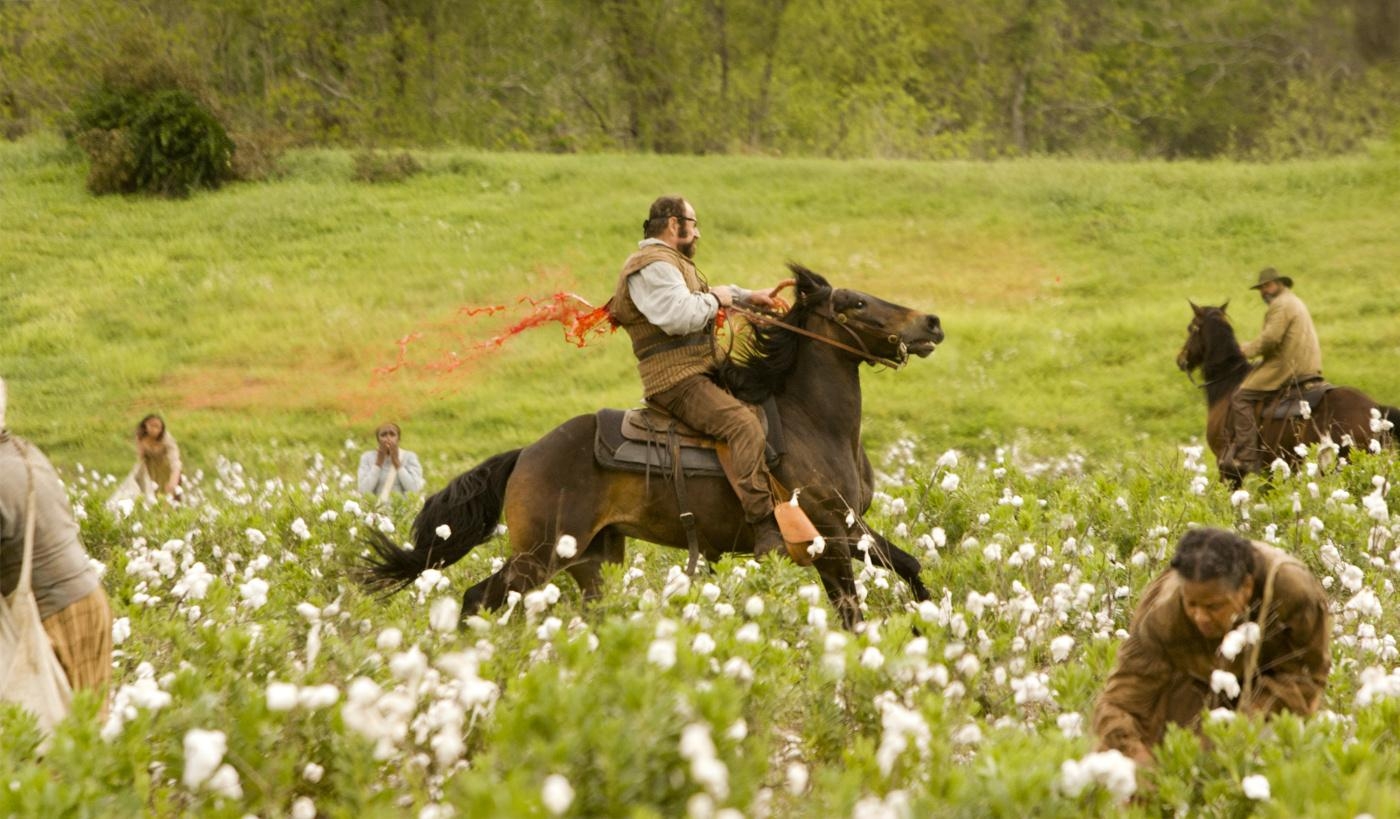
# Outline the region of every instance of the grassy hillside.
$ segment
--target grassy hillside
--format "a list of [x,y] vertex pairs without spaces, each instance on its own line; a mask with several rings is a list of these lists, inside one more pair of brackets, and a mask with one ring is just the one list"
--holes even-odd
[[217,453],[273,439],[333,447],[351,436],[367,446],[375,420],[396,417],[405,425],[405,447],[418,450],[439,478],[479,456],[532,440],[566,417],[604,405],[631,405],[640,395],[626,340],[618,336],[580,350],[562,342],[558,328],[534,331],[444,378],[413,369],[375,382],[373,369],[394,361],[396,339],[423,330],[411,353],[428,363],[460,343],[489,338],[508,323],[508,316],[453,321],[458,308],[570,290],[601,304],[655,194],[681,191],[695,202],[704,228],[700,264],[712,280],[758,285],[778,279],[785,259],[799,260],[836,282],[939,313],[949,334],[942,350],[900,372],[867,375],[867,435],[876,445],[910,434],[936,447],[982,450],[1013,439],[1040,453],[1076,449],[1114,464],[1117,450],[1183,443],[1204,425],[1200,397],[1172,365],[1189,317],[1186,299],[1231,303],[1243,336],[1257,329],[1264,307],[1247,287],[1258,268],[1271,263],[1294,278],[1319,327],[1329,377],[1400,403],[1400,289],[1392,286],[1400,252],[1400,162],[1361,158],[1278,165],[1110,163],[1041,160],[990,164],[640,156],[542,156],[454,151],[419,154],[428,171],[401,184],[373,186],[352,182],[349,154],[321,150],[290,155],[282,178],[176,202],[92,198],[83,190],[84,165],[54,139],[0,145],[1,367],[11,386],[10,426],[44,444],[57,461],[120,470],[129,458],[129,430],[145,411],[163,411],[195,465],[208,467]]

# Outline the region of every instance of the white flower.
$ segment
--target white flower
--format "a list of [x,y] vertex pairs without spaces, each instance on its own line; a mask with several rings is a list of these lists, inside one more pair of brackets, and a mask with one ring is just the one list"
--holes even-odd
[[876,670],[882,667],[884,663],[884,657],[877,647],[869,646],[863,651],[861,659],[861,665],[868,669]]
[[112,627],[112,641],[114,645],[120,645],[128,639],[131,633],[130,617],[122,617],[114,620]]
[[753,595],[746,600],[745,607],[746,614],[750,617],[757,617],[763,614],[765,607],[763,599],[757,595]]
[[1241,783],[1243,793],[1248,799],[1256,801],[1268,801],[1271,795],[1270,784],[1265,776],[1258,774],[1252,774],[1244,778]]
[[265,544],[267,540],[266,536],[259,530],[254,528],[246,528],[245,535],[249,542],[255,547],[259,547]]
[[1090,754],[1079,760],[1065,760],[1061,765],[1060,788],[1071,797],[1077,796],[1089,785],[1096,784],[1106,788],[1118,802],[1126,802],[1136,790],[1136,764],[1116,749],[1104,752]]
[[956,468],[959,461],[959,453],[954,448],[946,451],[940,456],[936,462],[936,466],[940,468]]
[[280,682],[273,682],[268,685],[266,693],[267,706],[269,710],[279,712],[289,711],[297,704],[298,688],[295,684]]
[[735,640],[741,643],[754,644],[759,642],[761,638],[761,632],[757,623],[750,622],[740,627],[735,633]]
[[1057,717],[1057,725],[1065,737],[1069,739],[1073,739],[1082,735],[1083,717],[1078,712],[1063,713]]
[[1233,507],[1239,508],[1250,499],[1250,494],[1247,490],[1239,489],[1234,492],[1230,497],[1230,501]]
[[1062,635],[1055,638],[1051,641],[1050,646],[1053,661],[1058,662],[1062,662],[1067,659],[1074,646],[1075,642],[1073,637],[1068,635]]
[[716,641],[707,633],[702,632],[696,636],[692,642],[691,649],[694,653],[701,655],[709,655],[716,649]]
[[982,734],[979,727],[974,723],[968,723],[955,730],[951,737],[952,742],[957,745],[975,745],[980,742],[982,738]]
[[567,778],[559,774],[551,774],[546,778],[542,787],[541,796],[545,808],[554,816],[562,815],[571,805],[575,797],[575,792]]
[[218,768],[227,749],[226,735],[221,731],[208,731],[200,729],[190,729],[183,738],[184,754],[184,766],[182,781],[186,788],[194,790],[207,781]]
[[950,472],[945,475],[940,484],[942,490],[950,493],[956,490],[960,484],[960,477],[955,473]]
[[1240,683],[1234,674],[1228,671],[1218,669],[1211,672],[1210,685],[1212,692],[1223,693],[1228,699],[1236,699],[1240,693]]
[[442,632],[449,632],[454,631],[458,623],[461,609],[459,603],[455,598],[441,597],[433,602],[429,614],[429,623],[433,629]]
[[297,701],[300,706],[314,711],[334,705],[338,701],[340,693],[335,685],[327,683],[318,685],[302,687],[298,693]]
[[314,819],[317,815],[317,811],[313,800],[305,796],[297,798],[293,803],[291,810],[292,819]]
[[807,548],[808,556],[815,558],[823,554],[825,549],[825,539],[820,535],[816,535],[812,542]]
[[791,761],[785,769],[785,786],[788,793],[794,796],[799,796],[806,790],[809,780],[809,771],[806,765],[799,761]]
[[215,794],[231,800],[237,800],[243,798],[243,792],[237,771],[230,764],[223,764],[205,783],[207,789]]
[[436,535],[439,539],[446,540],[450,538],[452,533],[451,527],[447,524],[443,523],[436,527],[434,531]]
[[675,665],[677,657],[675,641],[670,639],[656,639],[650,644],[647,655],[648,662],[664,670],[670,669]]
[[378,649],[382,652],[396,651],[402,642],[402,633],[398,628],[390,627],[381,631],[378,636],[376,644]]
[[1227,633],[1220,643],[1219,652],[1227,661],[1233,661],[1244,647],[1259,642],[1259,627],[1257,623],[1249,621]]
[[313,784],[319,783],[324,775],[325,770],[323,766],[312,762],[305,765],[302,772],[302,777],[307,781]]
[[291,526],[291,530],[299,539],[304,541],[309,539],[311,535],[307,524],[303,518],[297,517],[293,522]]
[[249,607],[255,610],[266,604],[269,588],[269,583],[261,578],[254,577],[239,586],[240,594]]
[[560,537],[556,546],[556,552],[559,557],[566,560],[575,557],[578,551],[578,546],[576,538],[571,535],[565,534]]

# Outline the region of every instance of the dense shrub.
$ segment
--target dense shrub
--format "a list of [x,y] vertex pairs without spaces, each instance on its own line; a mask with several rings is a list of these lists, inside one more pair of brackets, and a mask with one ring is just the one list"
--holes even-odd
[[401,182],[423,170],[422,166],[411,154],[404,152],[394,155],[377,151],[365,150],[354,155],[354,169],[353,178],[357,181],[372,183],[386,183]]
[[101,81],[81,99],[74,109],[73,138],[89,157],[90,169],[87,185],[92,193],[147,193],[171,197],[185,197],[197,188],[214,188],[233,178],[234,143],[210,104],[197,93],[197,83],[168,65],[140,57],[125,57],[108,66]]

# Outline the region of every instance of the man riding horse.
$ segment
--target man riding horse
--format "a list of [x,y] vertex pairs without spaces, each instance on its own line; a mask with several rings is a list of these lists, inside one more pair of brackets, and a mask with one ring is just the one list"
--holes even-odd
[[716,383],[713,377],[721,362],[715,329],[717,311],[735,304],[764,309],[783,306],[772,291],[749,291],[736,285],[710,286],[692,260],[701,234],[694,208],[681,196],[662,196],[653,202],[644,225],[644,238],[623,265],[609,308],[614,320],[627,331],[632,343],[647,403],[670,414],[679,421],[728,445],[726,475],[741,503],[746,520],[753,527],[756,557],[784,546],[774,515],[769,473],[765,463],[765,435],[755,407],[740,401]]
[[1229,444],[1219,464],[1222,473],[1239,477],[1261,468],[1264,455],[1259,439],[1259,426],[1256,414],[1259,404],[1275,396],[1284,388],[1321,378],[1321,351],[1308,308],[1291,290],[1293,281],[1270,267],[1261,271],[1254,287],[1268,306],[1262,331],[1258,337],[1242,345],[1241,350],[1248,359],[1258,357],[1262,360],[1251,370],[1231,399],[1231,409],[1227,426]]

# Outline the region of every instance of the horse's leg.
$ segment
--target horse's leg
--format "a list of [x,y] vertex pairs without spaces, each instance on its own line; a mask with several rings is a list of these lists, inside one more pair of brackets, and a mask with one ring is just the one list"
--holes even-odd
[[895,545],[879,532],[868,530],[874,542],[871,553],[876,563],[884,567],[892,570],[909,584],[917,603],[930,599],[930,594],[920,578],[921,565],[916,557]]
[[854,631],[863,620],[849,553],[840,555],[822,556],[815,561],[815,565],[831,603],[841,617],[843,626],[848,630]]
[[595,536],[578,561],[570,564],[565,569],[579,586],[585,601],[597,599],[602,594],[602,566],[607,563],[621,564],[625,555],[625,536],[606,527]]

